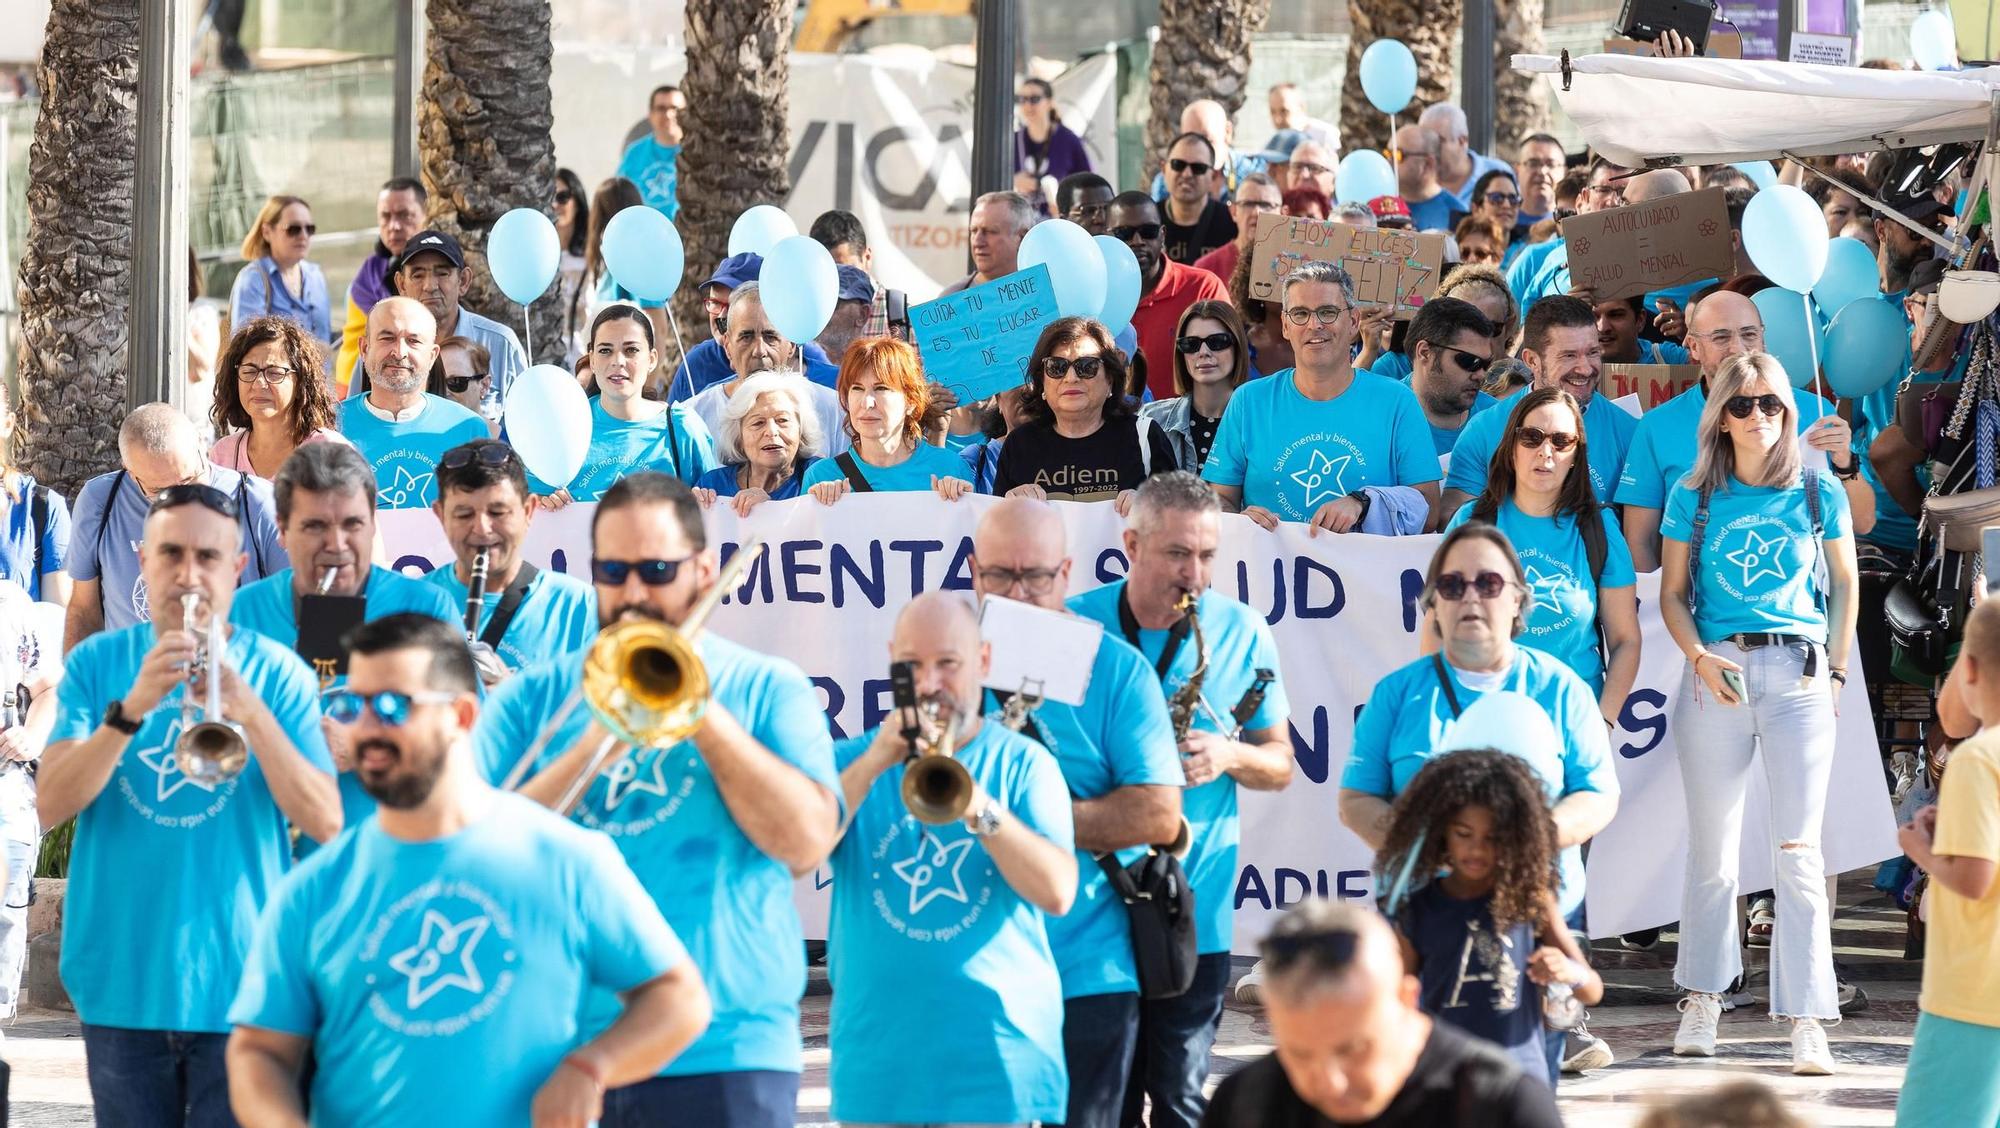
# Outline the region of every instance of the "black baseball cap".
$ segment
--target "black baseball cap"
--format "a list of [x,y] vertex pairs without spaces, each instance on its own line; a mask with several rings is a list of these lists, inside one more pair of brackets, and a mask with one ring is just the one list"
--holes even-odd
[[447,259],[454,267],[462,269],[466,266],[463,251],[457,239],[449,233],[437,230],[426,230],[411,238],[400,256],[392,263],[389,274],[397,274],[410,260],[423,253],[436,253]]

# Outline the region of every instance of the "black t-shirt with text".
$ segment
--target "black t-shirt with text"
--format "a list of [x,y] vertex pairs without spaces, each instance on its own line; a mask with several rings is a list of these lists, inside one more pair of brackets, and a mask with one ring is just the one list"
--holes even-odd
[[1150,452],[1150,473],[1157,474],[1178,469],[1171,445],[1163,431],[1151,421],[1116,416],[1082,439],[1063,437],[1050,422],[1031,423],[1010,432],[1003,444],[992,491],[999,496],[1022,484],[1039,484],[1051,498],[1085,501],[1114,499],[1121,490],[1136,489],[1148,474],[1138,434],[1142,426]]
[[1164,241],[1167,257],[1182,264],[1191,265],[1204,254],[1229,243],[1238,236],[1238,228],[1225,205],[1211,197],[1194,224],[1185,226],[1174,223],[1168,203],[1159,204],[1163,220]]

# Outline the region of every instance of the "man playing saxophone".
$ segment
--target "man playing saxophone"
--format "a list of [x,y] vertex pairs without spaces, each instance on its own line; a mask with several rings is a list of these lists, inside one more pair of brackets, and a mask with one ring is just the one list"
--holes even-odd
[[[805,980],[802,928],[792,900],[792,878],[819,865],[833,845],[838,817],[836,774],[819,694],[796,666],[723,640],[710,632],[694,644],[714,691],[691,737],[667,747],[619,749],[585,789],[572,817],[610,835],[691,955],[712,996],[715,1017],[705,1034],[655,1078],[607,1093],[603,1127],[674,1125],[773,1128],[794,1123],[802,1051],[797,1008]],[[593,579],[600,625],[610,627],[634,617],[681,627],[717,580],[717,553],[707,543],[700,508],[688,487],[666,474],[643,472],[626,477],[602,496],[593,519]],[[528,668],[497,687],[474,732],[481,771],[495,783],[509,776],[527,751],[542,743],[522,793],[553,807],[598,756],[610,735],[590,708],[575,707],[590,647]],[[587,1035],[605,1028],[618,1014],[616,997],[594,995],[584,1023]]]
[[[339,795],[321,732],[316,678],[290,648],[247,629],[232,629],[202,669],[190,669],[200,631],[229,612],[245,557],[233,497],[205,484],[166,487],[150,503],[139,567],[152,600],[152,621],[93,635],[70,652],[58,696],[57,717],[38,775],[37,806],[44,827],[77,816],[61,973],[80,1017],[97,1123],[138,1126],[229,1123],[223,1056],[230,1006],[256,919],[290,861],[287,819],[316,841],[327,841],[342,828]],[[249,753],[240,773],[216,781],[186,774],[178,752],[183,694],[201,694],[217,679],[223,719],[238,727]],[[185,622],[183,596],[193,594],[199,621]]]
[[1071,598],[1069,608],[1118,632],[1155,665],[1166,700],[1182,693],[1187,721],[1180,742],[1186,785],[1182,809],[1192,828],[1192,843],[1184,863],[1198,912],[1198,965],[1192,986],[1181,996],[1142,1002],[1140,1044],[1125,1101],[1124,1125],[1140,1123],[1140,1101],[1151,1096],[1153,1128],[1194,1128],[1204,1105],[1202,1087],[1226,989],[1239,836],[1237,789],[1278,790],[1289,784],[1294,764],[1286,724],[1289,708],[1278,674],[1278,650],[1261,614],[1209,587],[1219,539],[1219,504],[1214,493],[1192,472],[1157,474],[1140,485],[1128,516],[1122,544],[1130,563],[1126,578]]

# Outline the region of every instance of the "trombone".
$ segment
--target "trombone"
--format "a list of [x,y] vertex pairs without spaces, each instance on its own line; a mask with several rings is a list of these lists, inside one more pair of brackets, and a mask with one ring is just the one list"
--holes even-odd
[[693,607],[681,627],[648,618],[622,618],[601,630],[586,653],[581,680],[553,721],[540,732],[499,786],[506,791],[518,790],[557,731],[565,725],[580,704],[586,704],[607,733],[553,809],[567,817],[598,777],[616,764],[618,746],[667,748],[691,736],[699,727],[712,695],[708,672],[696,648],[697,638],[725,594],[741,580],[765,549],[763,542],[754,538],[744,543]]
[[[178,768],[189,780],[208,787],[236,778],[248,763],[248,747],[240,726],[223,719],[220,701],[221,664],[224,645],[223,626],[199,590],[182,594],[183,629],[195,634],[197,643],[183,687],[180,734],[173,750]],[[206,695],[196,695],[197,678]]]

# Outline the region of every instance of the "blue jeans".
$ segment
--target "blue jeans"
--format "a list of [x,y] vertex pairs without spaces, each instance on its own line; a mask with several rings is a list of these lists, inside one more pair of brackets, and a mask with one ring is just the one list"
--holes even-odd
[[235,1128],[236,1122],[230,1109],[224,1055],[228,1035],[82,1025],[88,1079],[97,1124],[122,1128]]
[[1069,1080],[1065,1128],[1117,1128],[1137,1043],[1140,1000],[1137,992],[1121,992],[1066,998],[1063,1032],[1064,1054]]
[[744,1071],[654,1078],[610,1091],[605,1096],[601,1128],[668,1128],[682,1124],[694,1128],[788,1128],[796,1122],[799,1081],[798,1073],[774,1071]]
[[1200,954],[1191,987],[1179,997],[1140,1001],[1138,1039],[1131,1078],[1126,1088],[1122,1120],[1124,1128],[1136,1128],[1146,1122],[1143,1113],[1144,1098],[1152,1098],[1151,1128],[1197,1128],[1206,1104],[1202,1088],[1209,1070],[1208,1055],[1216,1036],[1229,977],[1230,962],[1228,952]]

